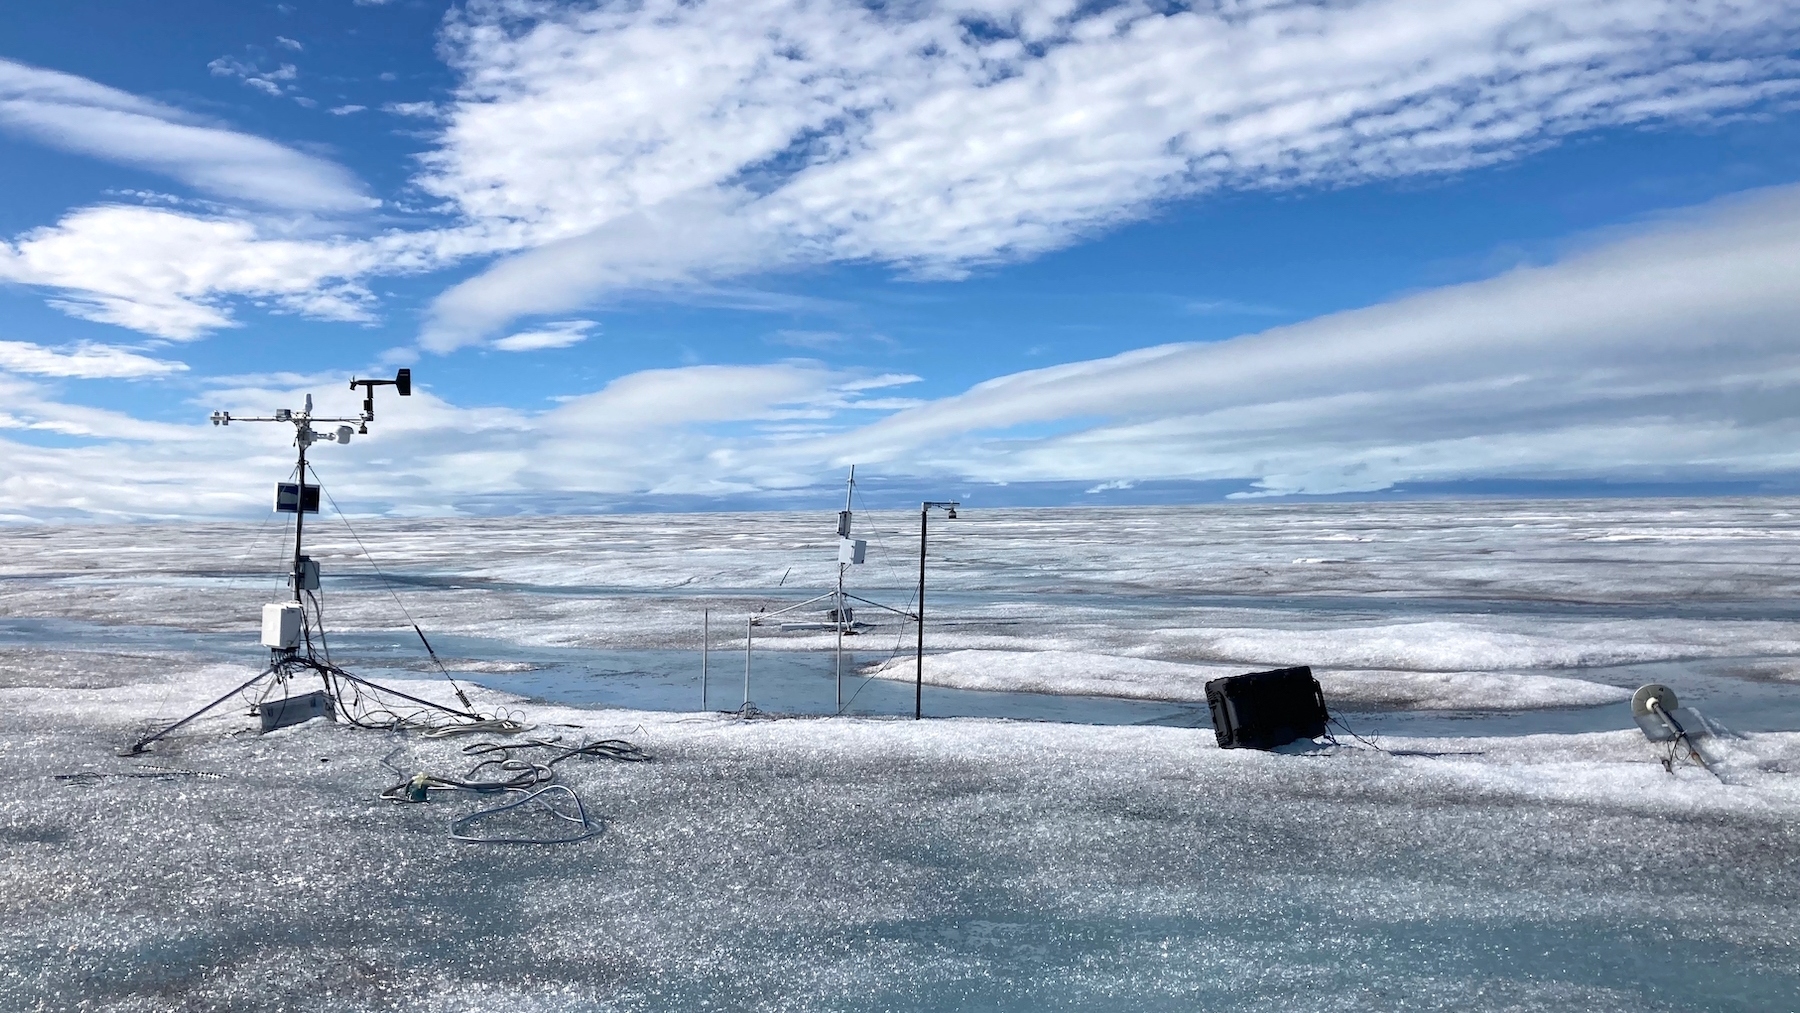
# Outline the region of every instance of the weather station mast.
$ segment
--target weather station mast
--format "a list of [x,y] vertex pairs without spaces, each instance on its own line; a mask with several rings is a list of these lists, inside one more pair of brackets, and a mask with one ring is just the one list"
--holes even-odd
[[[335,720],[340,711],[357,725],[369,724],[355,717],[349,704],[364,693],[400,699],[457,721],[483,721],[452,680],[461,709],[442,705],[381,685],[344,670],[330,660],[319,603],[320,567],[304,551],[305,516],[320,511],[321,483],[308,481],[308,449],[318,441],[348,444],[354,434],[366,435],[374,417],[374,388],[392,385],[403,398],[412,394],[411,370],[403,367],[392,380],[351,379],[350,388],[365,391],[361,414],[353,417],[315,416],[311,394],[305,396],[303,409],[277,409],[269,416],[237,416],[218,410],[209,416],[214,426],[267,422],[292,424],[297,458],[292,482],[276,483],[274,511],[295,514],[295,530],[289,577],[293,600],[265,604],[262,609],[262,643],[270,652],[268,665],[251,678],[216,700],[159,731],[140,738],[124,751],[134,755],[207,713],[261,685],[251,709],[265,732],[320,716]],[[323,681],[323,690],[297,694],[289,692],[293,677],[310,671]],[[391,728],[413,723],[397,716],[375,727]],[[322,432],[314,427],[334,425],[336,429]]]

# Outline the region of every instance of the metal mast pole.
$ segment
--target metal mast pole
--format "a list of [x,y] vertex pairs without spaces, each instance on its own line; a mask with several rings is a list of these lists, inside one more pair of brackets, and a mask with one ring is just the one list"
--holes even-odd
[[842,558],[842,541],[850,536],[851,530],[850,523],[854,482],[854,466],[852,464],[847,482],[846,501],[844,512],[844,523],[840,525],[840,556],[837,567],[837,577],[835,603],[836,649],[836,709],[840,714],[844,708],[843,693],[843,648],[844,602],[843,584],[846,565]]
[[709,630],[709,610],[703,609],[703,622],[702,691],[702,710],[706,710],[707,702],[707,693],[710,639]]
[[296,532],[291,573],[295,603],[303,603],[301,585],[301,563],[305,497],[304,492],[306,481],[306,443],[304,437],[307,427],[303,425],[296,437],[298,448],[298,466],[299,480],[297,489],[296,516]]
[[923,639],[925,616],[925,583],[927,520],[929,512],[929,505],[922,505],[920,524],[920,544],[916,651],[915,660],[915,720],[922,719],[922,671]]
[[932,508],[941,508],[945,510],[948,519],[955,519],[957,515],[956,508],[962,504],[956,501],[926,501],[921,503],[920,531],[919,574],[917,593],[918,608],[916,617],[918,625],[915,655],[915,720],[922,718],[923,654],[923,642],[925,622],[925,582],[927,551],[928,517]]
[[843,579],[845,565],[840,561],[837,566],[836,615],[836,710],[841,713],[844,705],[843,698]]

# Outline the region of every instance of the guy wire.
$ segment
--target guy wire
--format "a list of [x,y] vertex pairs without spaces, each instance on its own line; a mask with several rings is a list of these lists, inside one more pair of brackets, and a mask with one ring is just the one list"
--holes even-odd
[[421,641],[431,659],[452,687],[457,697],[468,711],[474,709],[462,688],[451,675],[437,655],[424,634],[363,542],[348,521],[346,516],[329,492],[313,465],[309,462],[308,467],[333,510],[349,532],[395,602]]
[[[871,530],[872,539],[876,545],[877,553],[897,583],[904,583],[904,577],[895,566],[893,556],[888,551],[877,530]],[[906,624],[902,623],[897,631],[895,643],[887,659],[876,665],[874,671],[878,672],[892,662],[903,648],[907,629]],[[871,674],[862,680],[837,713],[843,715],[859,695],[879,675]],[[860,506],[863,512],[871,512],[857,488],[852,486],[853,501]],[[906,603],[909,610],[916,604],[917,589],[913,588]],[[914,623],[918,621],[916,612],[911,612]]]

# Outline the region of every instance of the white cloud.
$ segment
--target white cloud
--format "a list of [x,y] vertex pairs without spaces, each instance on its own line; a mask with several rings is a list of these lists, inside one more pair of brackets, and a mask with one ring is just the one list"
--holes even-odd
[[[919,379],[907,374],[867,375],[803,361],[751,366],[711,365],[633,373],[545,412],[459,408],[432,396],[426,372],[414,397],[384,401],[375,436],[336,451],[341,488],[358,501],[406,511],[589,495],[749,495],[829,483],[840,465],[858,461],[876,474],[956,479],[1077,481],[1097,492],[1155,479],[1233,480],[1252,493],[1320,493],[1380,489],[1396,483],[1492,477],[1675,480],[1800,474],[1800,209],[1800,186],[1730,201],[1609,238],[1558,262],[1220,342],[1169,345],[998,377],[955,395],[919,403],[882,395]],[[133,478],[121,478],[126,451],[113,443],[56,451],[0,440],[0,494],[33,514],[250,510],[264,501],[264,477],[288,466],[287,436],[269,431],[203,435],[200,407],[181,438],[132,445]],[[100,440],[151,440],[136,420],[58,403],[0,374],[1,425],[93,434]],[[322,411],[355,411],[339,377],[242,384],[208,395],[205,405],[260,413],[318,391]],[[197,487],[215,496],[198,506],[177,494]]]
[[348,115],[367,110],[366,106],[354,104],[346,104],[332,107],[327,111],[333,115],[340,116]]
[[561,313],[587,308],[598,291],[693,289],[719,276],[744,272],[773,262],[781,253],[769,247],[764,237],[719,214],[713,203],[672,201],[619,219],[606,229],[551,242],[506,260],[437,297],[419,343],[427,350],[445,352],[476,342],[511,319],[529,313]]
[[[974,0],[872,5],[843,0],[668,0],[573,6],[515,0],[478,0],[452,14],[441,42],[461,82],[449,101],[386,104],[437,131],[417,184],[461,219],[446,228],[360,240],[281,239],[272,222],[189,216],[167,237],[142,232],[117,209],[83,209],[0,250],[0,274],[58,290],[57,304],[78,315],[177,338],[232,324],[231,301],[244,297],[327,318],[366,319],[373,307],[366,279],[501,255],[500,261],[442,293],[427,313],[419,344],[438,353],[485,343],[517,318],[575,315],[631,293],[688,298],[743,290],[741,277],[829,261],[873,261],[922,275],[952,276],[978,265],[1031,256],[1150,212],[1160,203],[1222,188],[1314,186],[1462,169],[1528,153],[1576,130],[1740,112],[1793,96],[1798,12],[1792,3],[1691,0],[1350,0],[1325,6],[1261,0],[1184,11],[1134,0],[1102,7],[1065,0]],[[347,212],[375,204],[340,166],[84,79],[0,60],[0,125],[69,149],[161,171],[222,198],[308,212]],[[273,94],[289,94],[297,69],[223,57],[212,70]],[[1218,303],[1196,312],[1262,312]],[[211,232],[225,244],[213,252],[197,243]]]
[[15,373],[57,377],[90,378],[135,378],[161,376],[188,370],[188,365],[177,361],[152,358],[118,346],[87,342],[81,342],[63,349],[55,349],[28,342],[0,341],[0,369]]
[[492,347],[502,351],[519,352],[570,347],[586,339],[589,331],[596,326],[593,321],[581,320],[548,323],[536,329],[517,333],[492,342]]
[[294,39],[278,35],[276,38],[277,44],[284,48],[297,52],[304,51],[304,45],[300,42]]
[[336,164],[263,139],[207,124],[187,113],[83,78],[0,59],[0,126],[56,148],[152,171],[178,180],[213,196],[270,207],[311,212],[339,212],[365,209],[375,205],[354,176]]
[[[0,372],[0,429],[38,432],[134,444],[130,449],[118,443],[90,448],[112,457],[122,469],[127,455],[137,449],[140,441],[157,441],[169,444],[164,453],[179,460],[175,445],[199,435],[200,429],[141,420],[120,412],[61,402],[48,395],[40,384]],[[45,503],[36,490],[60,487],[69,464],[54,451],[40,453],[38,448],[22,446],[0,436],[0,499],[8,498],[8,493],[23,492],[17,506],[27,508]],[[127,494],[107,504],[86,498],[96,492],[91,483],[86,483],[74,502],[55,503],[56,508],[91,509],[98,513],[133,512]],[[117,475],[103,480],[115,493],[124,492],[132,482]],[[9,471],[8,465],[22,455],[34,461],[31,470]]]
[[1287,312],[1279,307],[1228,299],[1190,300],[1184,306],[1185,311],[1197,315],[1240,316],[1282,316]]
[[[436,119],[442,115],[442,110],[436,103],[425,101],[415,101],[413,102],[391,102],[383,105],[383,111],[396,115],[428,119]],[[383,80],[392,80],[390,76],[384,75]]]
[[[760,366],[706,366],[636,373],[536,415],[505,408],[462,409],[438,399],[423,382],[411,397],[383,399],[370,435],[317,455],[317,464],[340,501],[390,505],[400,512],[452,509],[483,497],[549,492],[628,494],[644,491],[709,495],[808,484],[808,474],[758,449],[792,421],[826,416],[859,400],[858,390],[897,383],[906,378],[871,378],[800,362]],[[217,407],[245,414],[298,406],[310,390],[321,413],[354,415],[358,404],[339,376],[251,378],[209,392],[195,405],[192,425],[153,424],[49,400],[35,387],[0,374],[0,426],[93,436],[106,442],[71,448],[45,448],[0,437],[0,495],[13,513],[41,516],[206,516],[266,509],[267,484],[292,466],[291,428],[272,425],[235,425],[223,430],[204,423],[207,408]]]
[[228,218],[206,218],[144,207],[100,206],[74,211],[57,224],[32,230],[11,243],[0,241],[0,280],[57,290],[53,304],[73,315],[175,340],[191,340],[213,329],[236,326],[225,299],[245,296],[270,300],[276,308],[320,318],[353,321],[368,320],[371,295],[352,280],[369,269],[377,252],[367,244],[261,238],[252,222]]
[[852,339],[850,335],[837,331],[781,329],[766,338],[770,343],[822,352],[841,348],[849,344]]
[[[439,350],[476,341],[519,314],[570,312],[621,288],[656,289],[819,260],[875,260],[927,275],[956,275],[972,265],[1033,255],[1149,212],[1158,202],[1215,189],[1290,187],[1459,170],[1527,153],[1573,131],[1738,110],[1795,93],[1793,6],[1714,0],[1460,0],[1432,5],[1382,0],[1323,5],[1253,2],[1183,12],[1132,3],[1078,10],[1074,3],[929,3],[881,7],[823,0],[664,1],[572,8],[478,0],[448,22],[446,45],[463,78],[420,186],[452,202],[500,248],[545,246],[448,292],[426,334]],[[663,241],[618,242],[626,234]]]
[[1397,482],[1498,476],[1685,477],[1795,472],[1800,466],[1800,347],[1793,324],[1800,311],[1800,188],[1784,188],[1724,203],[1564,260],[1223,342],[1169,345],[1005,376],[826,442],[819,454],[1002,480],[1156,478],[1256,480],[1269,493],[1316,493],[1380,489]]
[[281,97],[285,91],[292,90],[292,86],[282,84],[298,78],[297,66],[290,64],[280,64],[273,70],[262,70],[257,62],[240,60],[227,56],[218,58],[208,63],[208,69],[214,76],[239,78],[243,83],[272,97]]

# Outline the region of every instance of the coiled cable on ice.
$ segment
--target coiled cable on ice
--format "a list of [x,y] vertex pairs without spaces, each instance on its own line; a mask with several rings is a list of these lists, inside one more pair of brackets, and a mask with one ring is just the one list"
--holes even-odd
[[[555,765],[575,757],[630,762],[648,762],[652,757],[646,750],[624,739],[600,739],[569,746],[553,740],[528,740],[521,742],[477,742],[464,747],[462,752],[476,761],[460,778],[421,772],[380,792],[383,799],[397,803],[427,803],[434,792],[460,792],[517,795],[516,799],[452,820],[448,835],[451,839],[472,843],[558,844],[577,842],[599,834],[602,828],[587,812],[584,801],[569,787],[555,783]],[[483,818],[535,803],[535,808],[581,828],[581,832],[560,837],[476,836],[467,832],[471,824]],[[573,815],[544,797],[548,794],[557,797],[566,796],[574,805]]]

